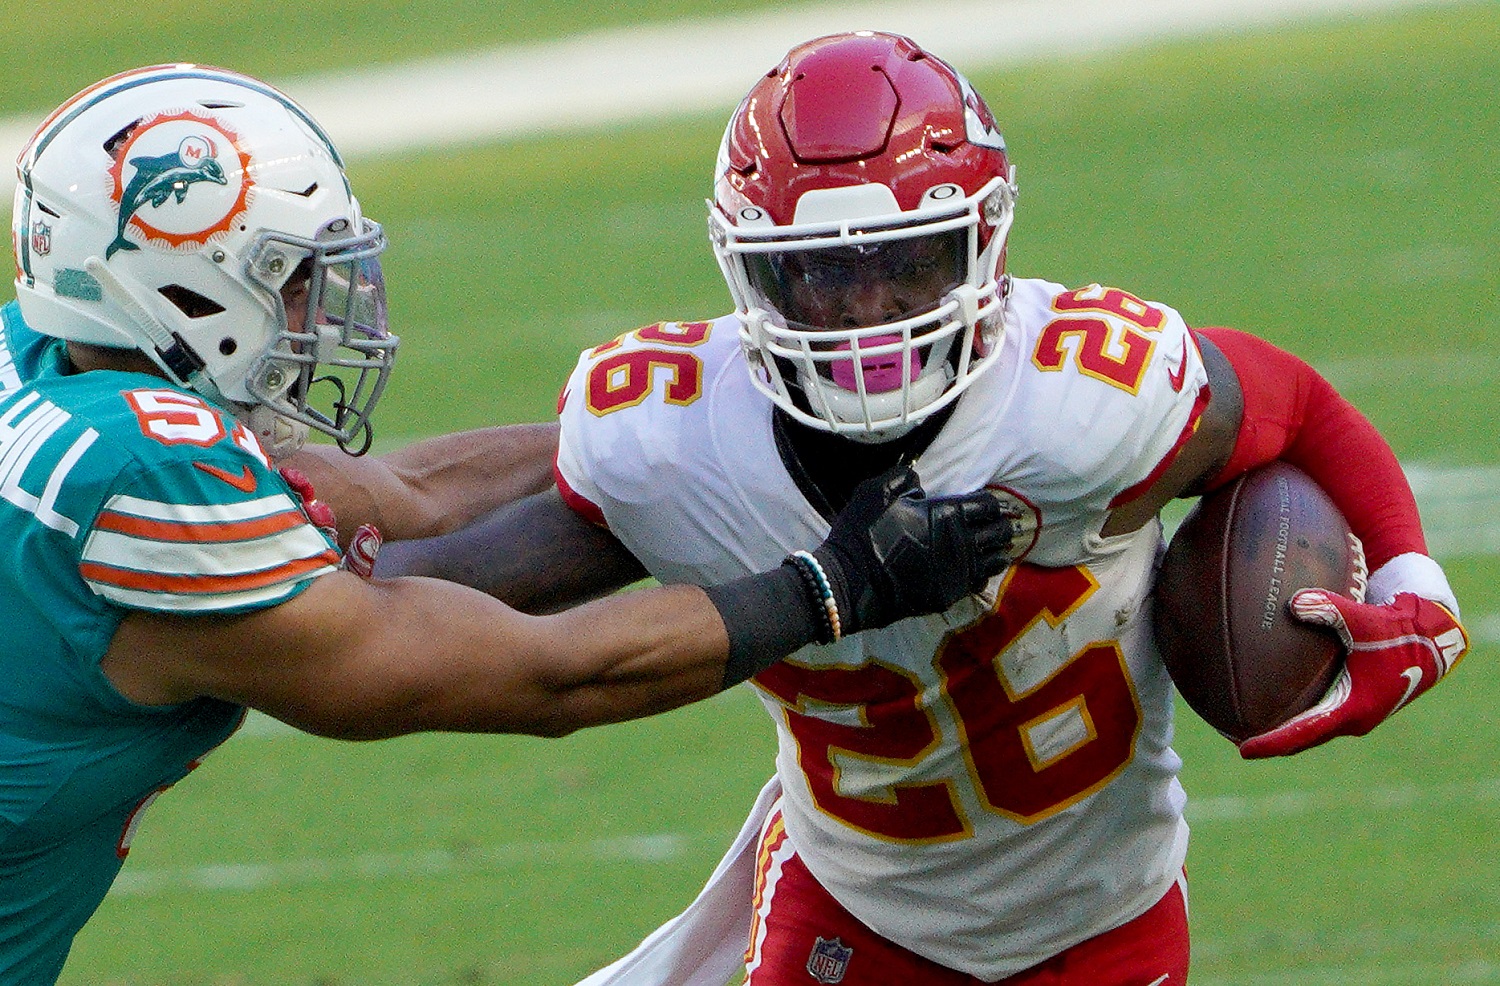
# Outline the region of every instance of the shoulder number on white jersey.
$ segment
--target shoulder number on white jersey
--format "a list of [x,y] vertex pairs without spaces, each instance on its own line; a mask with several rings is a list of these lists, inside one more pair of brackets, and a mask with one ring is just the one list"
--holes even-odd
[[660,386],[663,400],[668,404],[687,405],[697,400],[703,392],[703,363],[690,349],[707,341],[712,324],[708,322],[665,323],[651,325],[623,335],[592,350],[587,358],[594,361],[587,374],[585,399],[588,410],[597,417],[640,404]]
[[[1058,295],[1052,302],[1052,308],[1062,316],[1048,322],[1039,336],[1032,359],[1037,368],[1046,372],[1060,371],[1070,358],[1081,373],[1133,394],[1138,391],[1156,343],[1154,336],[1166,323],[1165,312],[1124,291],[1095,284]],[[1123,327],[1098,315],[1112,315],[1127,323]]]

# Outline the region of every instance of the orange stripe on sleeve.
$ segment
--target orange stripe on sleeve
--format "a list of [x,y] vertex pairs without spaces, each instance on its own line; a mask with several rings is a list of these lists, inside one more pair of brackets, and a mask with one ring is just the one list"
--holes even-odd
[[253,540],[291,530],[308,522],[300,511],[288,510],[271,516],[236,522],[223,520],[200,524],[152,519],[108,511],[99,514],[94,525],[95,530],[108,531],[158,541],[193,543],[218,543]]
[[294,560],[266,570],[229,576],[191,575],[170,575],[152,572],[142,572],[91,562],[80,565],[80,571],[86,580],[131,590],[192,595],[228,594],[253,590],[283,582],[294,581],[323,567],[337,567],[340,559],[336,552],[330,549],[312,557]]

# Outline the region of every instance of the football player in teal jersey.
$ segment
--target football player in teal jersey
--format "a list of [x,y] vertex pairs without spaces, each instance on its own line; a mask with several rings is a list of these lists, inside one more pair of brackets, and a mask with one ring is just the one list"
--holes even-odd
[[[399,344],[388,328],[379,256],[386,244],[382,227],[363,216],[330,140],[300,106],[262,82],[220,69],[170,64],[122,73],[80,92],[48,117],[22,152],[13,218],[17,300],[0,308],[0,797],[0,982],[49,983],[58,977],[74,935],[98,906],[128,852],[140,812],[235,731],[250,706],[318,735],[373,739],[421,730],[563,734],[580,727],[646,715],[717,693],[805,643],[947,607],[1000,569],[1012,524],[990,494],[927,499],[908,472],[869,483],[823,544],[770,571],[709,590],[677,585],[614,597],[549,617],[526,616],[474,590],[430,579],[365,580],[340,552],[315,501],[274,468],[313,429],[358,455]],[[461,519],[464,497],[503,498],[531,492],[543,482],[532,467],[505,478],[507,464],[532,463],[551,430],[497,429],[435,447],[465,481],[447,483],[429,515]],[[419,509],[387,517],[402,536],[430,533]]]

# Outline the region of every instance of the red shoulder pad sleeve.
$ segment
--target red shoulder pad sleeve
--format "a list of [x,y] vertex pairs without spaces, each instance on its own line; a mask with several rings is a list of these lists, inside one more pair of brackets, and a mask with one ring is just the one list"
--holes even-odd
[[570,486],[564,477],[554,458],[553,472],[556,485],[565,504],[587,522],[601,528],[608,529],[608,524],[601,509],[595,504]]
[[1396,556],[1408,552],[1428,554],[1414,495],[1392,449],[1367,418],[1303,360],[1255,336],[1235,330],[1217,327],[1194,330],[1215,344],[1230,361],[1243,391],[1244,415],[1229,464],[1208,484],[1214,488],[1253,468],[1279,459],[1300,467],[1330,495],[1363,543],[1372,572]]

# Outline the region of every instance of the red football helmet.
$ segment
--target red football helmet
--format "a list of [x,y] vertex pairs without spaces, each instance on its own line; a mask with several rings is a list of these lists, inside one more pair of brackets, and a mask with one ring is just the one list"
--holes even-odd
[[897,437],[954,399],[995,361],[1002,324],[1004,252],[1016,195],[1015,177],[993,115],[963,76],[901,35],[861,32],[819,38],[799,46],[752,88],[729,122],[719,154],[710,218],[711,241],[743,322],[741,337],[756,385],[792,417],[811,426],[868,442]]

